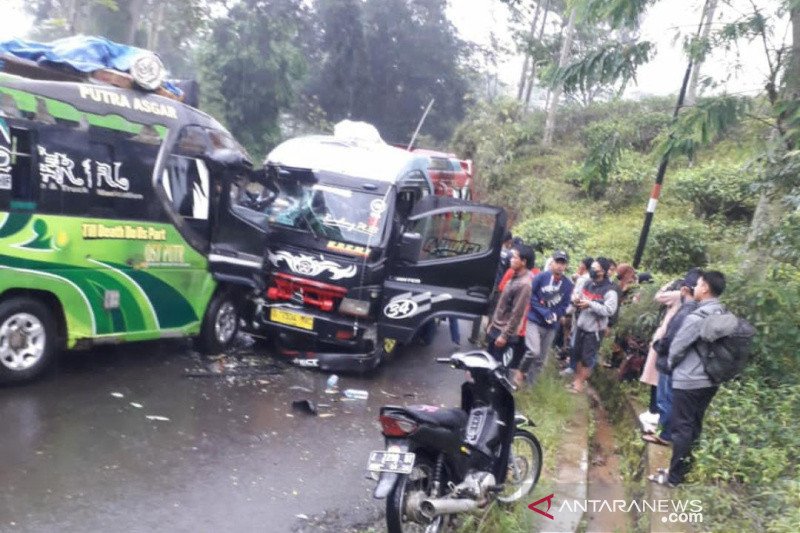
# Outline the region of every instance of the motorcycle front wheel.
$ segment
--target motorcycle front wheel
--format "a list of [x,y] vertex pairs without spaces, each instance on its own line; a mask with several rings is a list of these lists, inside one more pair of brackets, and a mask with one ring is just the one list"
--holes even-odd
[[530,493],[538,481],[541,471],[543,457],[541,447],[536,437],[528,431],[516,429],[514,435],[509,456],[508,471],[504,485],[504,490],[498,496],[498,501],[507,504],[516,502]]
[[[394,487],[387,497],[386,504],[387,533],[442,533],[449,516],[439,516],[429,523],[419,516],[413,516],[407,512],[409,497],[417,502],[417,506],[424,498],[432,496],[434,479],[435,462],[425,456],[417,455],[414,467],[411,473],[407,475],[400,475]],[[440,487],[445,487],[447,480],[441,479]]]

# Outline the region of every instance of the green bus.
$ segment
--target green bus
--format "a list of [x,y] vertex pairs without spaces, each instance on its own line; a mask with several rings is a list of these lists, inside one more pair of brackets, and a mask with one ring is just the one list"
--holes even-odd
[[98,344],[192,336],[204,351],[219,352],[234,340],[248,296],[257,289],[263,266],[265,230],[258,220],[237,216],[231,198],[241,192],[241,185],[256,179],[249,156],[226,129],[209,116],[181,102],[141,90],[110,85],[42,79],[0,72],[0,381],[21,381],[40,375],[59,352]]

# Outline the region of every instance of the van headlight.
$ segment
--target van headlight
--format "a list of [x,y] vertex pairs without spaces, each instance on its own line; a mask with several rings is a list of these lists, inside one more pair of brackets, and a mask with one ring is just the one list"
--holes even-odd
[[344,298],[339,305],[339,311],[340,313],[358,317],[367,317],[369,314],[370,302],[366,301],[348,298]]

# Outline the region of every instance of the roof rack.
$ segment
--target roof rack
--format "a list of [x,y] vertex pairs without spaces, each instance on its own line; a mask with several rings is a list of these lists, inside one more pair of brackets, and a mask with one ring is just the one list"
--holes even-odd
[[[135,85],[133,77],[128,73],[111,69],[101,69],[86,73],[81,73],[76,71],[66,70],[41,65],[33,61],[21,58],[5,53],[0,56],[0,71],[36,80],[90,83],[101,85],[109,85],[131,90]],[[183,97],[175,95],[161,86],[151,92],[176,101],[183,101]]]

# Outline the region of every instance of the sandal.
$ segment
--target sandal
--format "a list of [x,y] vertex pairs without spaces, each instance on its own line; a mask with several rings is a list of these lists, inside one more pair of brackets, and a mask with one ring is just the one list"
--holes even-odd
[[648,480],[656,484],[667,487],[672,488],[678,486],[668,481],[668,477],[666,471],[662,471],[664,470],[660,468],[658,474],[652,474],[648,476]]
[[672,442],[661,438],[657,435],[653,434],[645,434],[641,436],[643,441],[653,444],[664,446],[671,446]]

